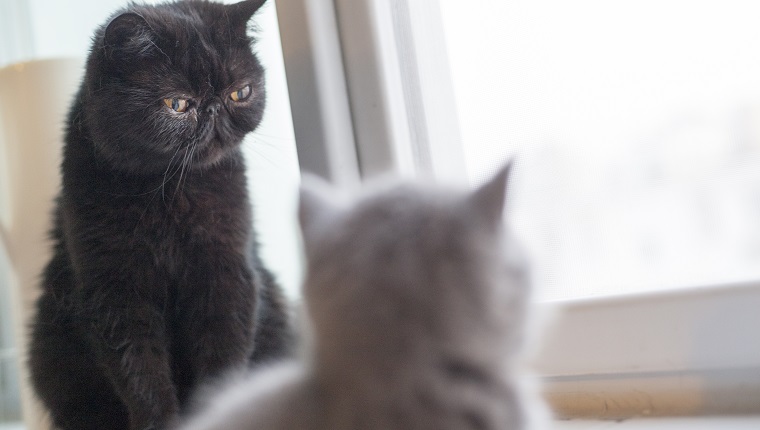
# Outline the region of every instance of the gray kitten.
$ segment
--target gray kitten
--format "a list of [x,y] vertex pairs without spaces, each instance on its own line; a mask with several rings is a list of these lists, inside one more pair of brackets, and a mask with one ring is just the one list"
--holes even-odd
[[508,237],[502,219],[509,166],[477,191],[464,195],[445,189],[406,185],[383,186],[346,209],[327,198],[325,185],[306,187],[301,190],[300,218],[309,267],[304,288],[305,303],[313,328],[313,345],[305,362],[280,363],[250,376],[213,398],[209,407],[182,429],[187,430],[297,430],[416,429],[439,430],[490,429],[509,430],[530,428],[531,410],[516,376],[515,366],[522,341],[529,283],[515,242]]

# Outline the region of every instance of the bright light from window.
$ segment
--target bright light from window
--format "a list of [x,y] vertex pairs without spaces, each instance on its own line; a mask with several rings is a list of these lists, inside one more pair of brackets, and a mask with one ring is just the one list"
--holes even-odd
[[532,252],[540,298],[558,299],[760,279],[760,26],[756,24],[760,6],[754,1],[625,0],[579,0],[483,1],[463,6],[461,1],[441,0],[470,179],[477,184],[510,155],[520,154],[511,203],[515,226]]

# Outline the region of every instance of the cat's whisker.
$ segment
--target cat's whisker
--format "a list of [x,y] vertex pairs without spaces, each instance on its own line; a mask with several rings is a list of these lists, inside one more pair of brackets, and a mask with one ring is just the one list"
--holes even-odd
[[[188,165],[188,169],[189,171],[189,166],[193,165],[193,158],[196,154],[196,150],[198,145],[197,143],[194,143],[191,148],[190,151],[190,156],[189,154],[187,165]],[[187,182],[187,176],[189,175],[185,175],[185,179],[184,182],[180,180],[180,187],[184,188],[184,186]]]
[[279,163],[273,159],[265,155],[265,151],[261,151],[256,149],[257,148],[253,148],[253,152],[255,153],[256,157],[269,163],[271,166],[276,167],[280,165],[282,163]]
[[[268,139],[273,139],[286,142],[295,142],[295,139],[292,137],[274,136],[276,135],[265,134],[258,131],[255,131],[252,136],[254,139],[260,137]],[[263,140],[260,141],[264,143],[270,143]]]
[[189,155],[195,149],[196,143],[190,146],[185,148],[185,154],[183,157],[181,164],[180,176],[174,193],[171,200],[170,205],[173,204],[174,201],[183,184],[183,180],[185,179],[185,172],[189,164]]
[[[280,138],[272,136],[260,135],[256,133],[251,136],[251,140],[244,142],[244,145],[249,145],[264,146],[281,150],[285,150],[288,148],[281,143],[295,143],[294,139]],[[280,140],[280,142],[271,142],[272,139]]]
[[175,169],[171,176],[167,180],[167,175],[177,155],[182,147],[178,145],[177,149],[171,158],[164,173],[162,182],[160,186],[162,197],[162,201],[166,202],[165,201],[165,186],[168,180],[171,180],[176,174],[179,169]]

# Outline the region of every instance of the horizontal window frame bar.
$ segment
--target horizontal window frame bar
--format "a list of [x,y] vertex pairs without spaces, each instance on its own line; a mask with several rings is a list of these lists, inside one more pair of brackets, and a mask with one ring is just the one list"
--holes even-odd
[[643,415],[744,414],[760,414],[760,344],[757,334],[760,318],[760,281],[734,284],[695,287],[659,292],[545,303],[539,306],[541,314],[555,314],[532,362],[543,383],[545,395],[559,416],[565,418],[626,418]]

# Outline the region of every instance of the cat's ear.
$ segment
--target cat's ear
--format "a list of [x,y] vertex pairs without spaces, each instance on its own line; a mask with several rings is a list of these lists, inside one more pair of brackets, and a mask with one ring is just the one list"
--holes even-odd
[[112,19],[106,27],[104,33],[104,46],[108,60],[120,69],[127,69],[138,60],[146,60],[157,57],[161,51],[156,47],[155,40],[156,36],[150,26],[144,18],[135,12],[125,12]]
[[150,27],[143,17],[136,13],[132,12],[127,12],[119,15],[112,19],[106,27],[104,34],[105,47],[124,47],[150,44],[152,35]]
[[231,26],[236,30],[245,32],[247,26],[247,22],[251,19],[255,12],[259,10],[266,0],[246,0],[226,6],[227,10],[227,14]]
[[501,222],[504,213],[507,185],[513,163],[511,160],[503,167],[502,167],[492,179],[473,192],[468,198],[468,206],[492,225],[496,225]]
[[299,199],[299,204],[298,215],[304,241],[307,246],[312,242],[325,223],[335,218],[340,210],[334,202],[334,193],[330,185],[316,176],[305,174],[302,178]]

